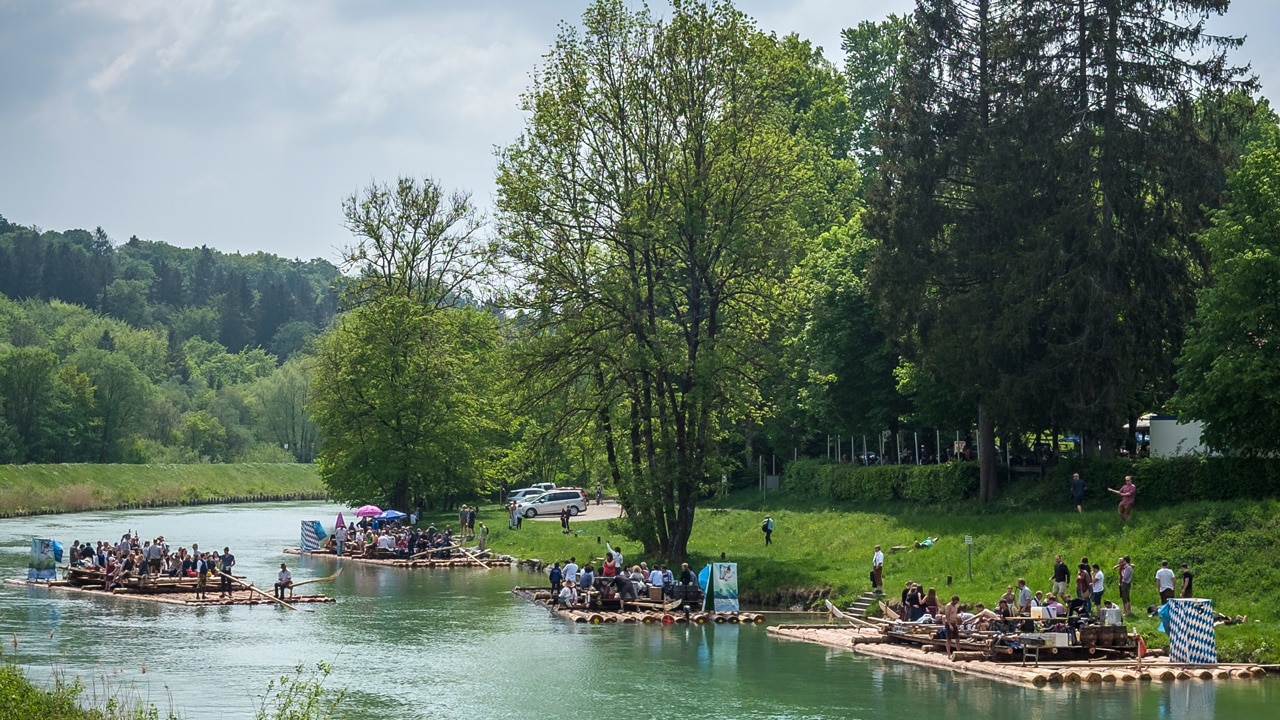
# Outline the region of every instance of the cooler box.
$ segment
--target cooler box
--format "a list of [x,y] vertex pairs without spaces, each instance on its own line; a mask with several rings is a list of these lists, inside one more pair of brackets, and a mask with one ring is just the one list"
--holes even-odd
[[1030,607],[1030,616],[1033,620],[1038,619],[1048,619],[1047,609],[1045,607],[1037,606]]
[[662,587],[649,587],[647,590],[647,596],[650,601],[661,602],[663,598],[662,591],[663,593]]
[[1123,625],[1123,610],[1120,608],[1105,608],[1101,610],[1101,621],[1104,626],[1118,626]]

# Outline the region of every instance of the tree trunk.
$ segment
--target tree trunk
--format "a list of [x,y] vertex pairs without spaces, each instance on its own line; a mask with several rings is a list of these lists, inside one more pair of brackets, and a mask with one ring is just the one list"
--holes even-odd
[[980,401],[978,411],[978,439],[980,458],[980,501],[986,503],[994,499],[996,495],[998,480],[996,470],[995,425],[987,411],[985,403]]

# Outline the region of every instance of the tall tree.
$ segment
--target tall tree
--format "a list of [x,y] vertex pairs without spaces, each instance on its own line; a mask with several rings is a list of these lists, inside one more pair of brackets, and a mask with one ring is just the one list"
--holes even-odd
[[900,92],[900,79],[905,52],[904,44],[910,21],[909,17],[894,14],[880,22],[865,20],[854,27],[842,30],[842,48],[845,53],[845,78],[848,86],[854,125],[854,146],[864,180],[868,180],[876,174],[881,155],[881,134],[889,118],[891,100]]
[[1253,84],[1240,78],[1248,69],[1231,66],[1226,53],[1243,42],[1237,38],[1214,36],[1204,31],[1207,19],[1227,11],[1230,0],[1077,0],[1069,3],[1035,3],[1040,32],[1048,36],[1042,59],[1052,83],[1066,91],[1072,112],[1045,123],[1059,126],[1060,179],[1056,194],[1060,210],[1053,227],[1060,240],[1059,252],[1044,254],[1045,293],[1061,311],[1044,338],[1051,366],[1069,370],[1058,379],[1069,421],[1106,452],[1117,446],[1123,421],[1157,405],[1171,390],[1173,362],[1194,308],[1194,291],[1204,272],[1205,256],[1193,238],[1207,224],[1206,211],[1221,205],[1227,168],[1238,155],[1236,137],[1245,118],[1224,91]]
[[1212,284],[1200,292],[1195,319],[1179,359],[1177,409],[1191,418],[1204,420],[1204,438],[1211,448],[1241,452],[1273,454],[1280,451],[1280,362],[1274,345],[1280,332],[1280,240],[1280,128],[1273,113],[1267,112],[1262,138],[1250,147],[1241,167],[1231,178],[1228,203],[1213,216],[1213,224],[1201,237],[1211,259]]
[[656,23],[645,8],[634,12],[619,0],[599,0],[584,13],[582,31],[566,26],[524,100],[530,118],[520,139],[500,153],[499,196],[504,248],[514,275],[512,303],[525,311],[529,338],[517,360],[529,402],[549,402],[566,412],[555,424],[588,427],[597,435],[633,534],[649,552],[675,558],[685,556],[698,500],[729,463],[720,439],[759,402],[757,381],[771,360],[763,344],[797,249],[802,196],[815,189],[813,166],[817,134],[799,132],[792,92],[771,92],[779,41],[762,35],[728,3],[674,2],[669,20]]
[[481,441],[487,428],[488,391],[480,381],[489,379],[484,369],[494,341],[492,322],[486,315],[468,309],[434,312],[407,297],[390,295],[348,311],[318,342],[311,414],[324,434],[316,464],[333,498],[350,503],[379,502],[407,511],[416,498],[439,503],[471,496],[477,488],[485,455]]
[[392,185],[372,183],[362,193],[350,195],[342,204],[347,227],[357,239],[357,243],[344,253],[347,266],[360,269],[360,277],[347,288],[347,303],[360,304],[388,296],[406,297],[436,309],[458,304],[473,292],[489,261],[489,247],[480,234],[482,220],[468,193],[456,191],[448,195],[436,180],[401,177]]

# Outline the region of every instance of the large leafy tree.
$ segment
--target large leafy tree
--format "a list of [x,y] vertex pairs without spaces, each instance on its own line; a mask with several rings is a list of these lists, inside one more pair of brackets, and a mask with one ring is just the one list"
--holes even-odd
[[1012,431],[1040,427],[1075,427],[1110,450],[1126,415],[1134,413],[1142,394],[1170,376],[1168,362],[1187,317],[1197,254],[1190,235],[1203,224],[1202,206],[1217,203],[1234,112],[1214,94],[1232,86],[1238,73],[1225,63],[1225,52],[1238,42],[1203,34],[1204,17],[1227,6],[1216,0],[920,0],[907,41],[908,59],[900,96],[894,105],[867,227],[884,243],[872,276],[886,319],[921,372],[977,408],[983,500],[995,496],[994,434],[997,423]]
[[486,260],[486,245],[478,235],[480,217],[464,193],[447,194],[436,181],[401,178],[391,186],[374,184],[343,202],[346,221],[358,240],[345,254],[357,277],[347,287],[346,301],[353,307],[317,341],[310,410],[322,437],[317,463],[322,477],[334,498],[354,503],[383,502],[406,510],[415,499],[446,502],[473,495],[481,481],[487,456],[483,446],[492,425],[490,382],[497,335],[493,317],[464,304]]
[[1212,284],[1199,293],[1196,317],[1179,360],[1177,408],[1191,417],[1205,421],[1204,437],[1211,447],[1257,453],[1280,453],[1280,361],[1275,344],[1280,330],[1280,130],[1273,113],[1267,112],[1262,138],[1250,147],[1241,167],[1230,180],[1228,203],[1214,215],[1212,226],[1200,237],[1211,259]]
[[314,420],[323,434],[317,466],[333,498],[350,503],[379,502],[407,510],[419,496],[428,501],[448,501],[470,496],[478,486],[485,454],[487,373],[483,371],[495,338],[492,319],[479,311],[461,309],[437,314],[406,297],[388,296],[343,314],[334,328],[319,339],[311,407]]
[[812,152],[822,133],[805,132],[795,92],[781,92],[777,63],[779,42],[760,34],[728,3],[676,2],[663,23],[616,0],[600,0],[585,11],[582,30],[564,29],[524,99],[529,118],[523,136],[500,154],[499,197],[504,247],[515,279],[512,303],[526,312],[528,339],[516,357],[528,400],[562,409],[564,416],[550,427],[581,426],[596,434],[634,535],[649,553],[685,557],[698,499],[729,463],[723,441],[733,426],[759,406],[758,383],[772,361],[765,346],[802,230],[800,217],[813,217],[815,204],[801,201],[828,182],[830,166],[814,167],[828,153]]
[[1061,134],[1054,151],[1061,181],[1048,190],[1058,209],[1049,227],[1057,241],[1038,256],[1043,295],[1055,310],[1053,322],[1043,325],[1044,375],[1056,373],[1061,408],[1066,420],[1106,453],[1117,446],[1123,423],[1170,396],[1174,361],[1194,308],[1194,292],[1203,276],[1205,258],[1194,237],[1207,223],[1206,212],[1221,204],[1227,168],[1240,156],[1236,138],[1250,105],[1226,90],[1248,84],[1226,56],[1243,40],[1206,33],[1205,21],[1228,10],[1229,0],[1082,0],[1070,3],[1034,2],[1035,12],[1023,14],[1026,32],[1040,32],[1046,48],[1032,67],[1054,86],[1071,113],[1046,113],[1041,121]]

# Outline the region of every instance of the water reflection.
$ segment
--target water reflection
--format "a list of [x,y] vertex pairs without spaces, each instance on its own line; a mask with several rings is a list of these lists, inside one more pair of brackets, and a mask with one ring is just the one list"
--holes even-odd
[[[539,581],[515,571],[380,568],[348,564],[336,582],[316,586],[340,601],[297,613],[275,606],[186,609],[7,587],[0,591],[0,637],[19,636],[18,649],[6,648],[34,676],[48,678],[54,667],[98,683],[115,683],[167,709],[170,700],[193,720],[247,717],[269,679],[321,658],[336,665],[330,684],[347,688],[360,715],[369,718],[556,718],[585,713],[683,718],[900,718],[904,716],[1023,720],[1239,717],[1267,717],[1276,693],[1268,682],[1154,684],[1037,690],[859,656],[849,652],[770,638],[762,628],[721,625],[570,624],[510,595],[510,587]],[[332,574],[335,562],[281,555],[281,547],[296,545],[299,519],[334,516],[339,508],[317,503],[90,514],[0,521],[0,570],[7,578],[24,571],[30,536],[117,538],[126,526],[209,547],[231,544],[243,573],[265,588],[282,560],[302,579]],[[212,677],[220,689],[215,703],[204,689]]]

